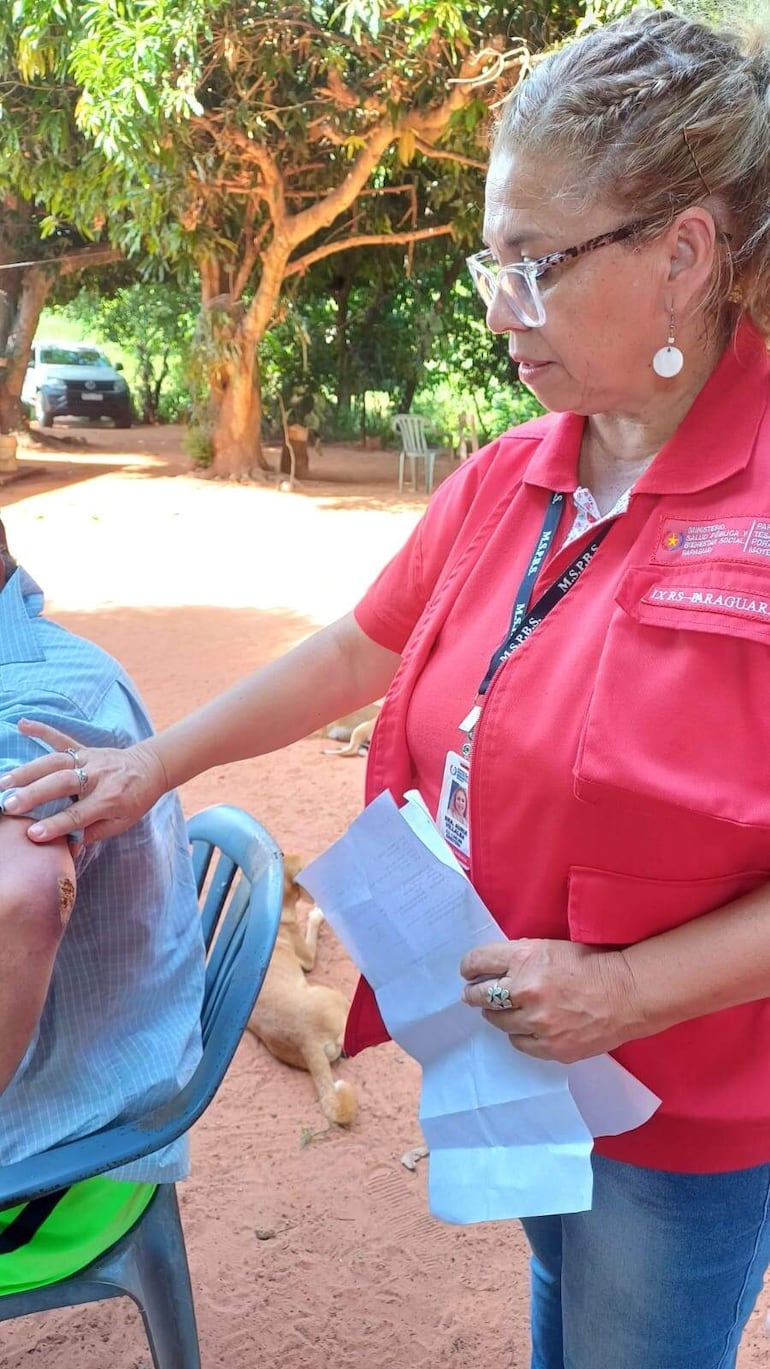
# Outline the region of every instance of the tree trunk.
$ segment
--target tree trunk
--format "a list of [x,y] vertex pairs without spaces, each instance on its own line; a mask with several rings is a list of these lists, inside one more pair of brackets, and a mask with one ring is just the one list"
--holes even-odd
[[410,377],[404,384],[401,391],[400,406],[399,412],[406,414],[410,412],[411,407],[417,387],[417,381],[416,377]]
[[0,435],[6,435],[17,431],[24,426],[24,415],[19,396],[10,393],[7,386],[0,379]]
[[234,478],[249,475],[256,466],[264,470],[270,469],[263,455],[261,437],[261,422],[262,410],[258,367],[254,347],[241,337],[237,355],[232,354],[218,366],[218,389],[221,397],[214,418],[212,432],[213,460],[212,469],[215,474],[227,478]]
[[7,315],[0,343],[0,354],[6,363],[0,367],[0,434],[7,434],[27,426],[20,398],[28,362],[30,349],[41,313],[53,283],[53,274],[41,268],[24,270],[16,297],[6,294],[4,299]]
[[169,348],[167,347],[164,351],[162,356],[160,370],[152,390],[151,398],[154,417],[153,421],[158,422],[159,418],[161,391],[169,370]]

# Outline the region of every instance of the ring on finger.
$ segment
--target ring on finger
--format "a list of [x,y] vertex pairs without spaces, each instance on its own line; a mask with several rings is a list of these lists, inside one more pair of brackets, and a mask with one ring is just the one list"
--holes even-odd
[[507,986],[503,985],[499,981],[495,981],[487,986],[486,990],[487,1004],[488,1008],[496,1010],[501,1010],[508,1009],[512,1007],[510,992]]
[[73,767],[77,769],[80,765],[80,759],[78,751],[74,748],[70,747],[66,747],[63,752],[72,757],[73,763]]
[[79,791],[79,795],[81,798],[86,794],[88,783],[88,777],[86,767],[76,766],[74,772],[78,782]]

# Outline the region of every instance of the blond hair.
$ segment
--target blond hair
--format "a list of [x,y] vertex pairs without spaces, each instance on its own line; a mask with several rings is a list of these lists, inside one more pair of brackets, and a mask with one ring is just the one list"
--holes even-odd
[[575,181],[564,190],[609,201],[635,220],[651,220],[656,232],[692,204],[702,204],[713,214],[720,237],[712,286],[707,302],[711,315],[724,324],[739,310],[747,312],[766,336],[770,336],[770,44],[760,30],[720,32],[704,23],[666,9],[633,14],[576,39],[545,57],[503,106],[492,148],[556,157]]

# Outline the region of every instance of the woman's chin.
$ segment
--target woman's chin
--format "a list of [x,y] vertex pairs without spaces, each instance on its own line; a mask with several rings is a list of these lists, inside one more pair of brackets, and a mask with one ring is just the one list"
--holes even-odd
[[525,386],[546,409],[555,412],[562,412],[570,409],[571,405],[564,386],[558,383],[559,369],[553,362],[535,366],[526,366],[522,363],[518,367],[518,381]]
[[590,412],[582,406],[585,396],[577,385],[566,376],[562,368],[555,363],[547,363],[535,366],[527,366],[520,364],[518,368],[518,379],[535,397],[542,406],[549,411],[557,413],[566,412]]

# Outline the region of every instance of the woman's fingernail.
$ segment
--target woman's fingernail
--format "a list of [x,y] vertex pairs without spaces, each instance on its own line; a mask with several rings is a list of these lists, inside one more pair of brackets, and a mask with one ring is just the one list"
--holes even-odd
[[[19,808],[19,801],[16,795],[9,795],[3,802],[3,812],[12,812]],[[0,781],[0,788],[2,785]]]
[[46,830],[43,824],[37,823],[31,826],[28,830],[27,835],[34,838],[46,836],[45,835]]

